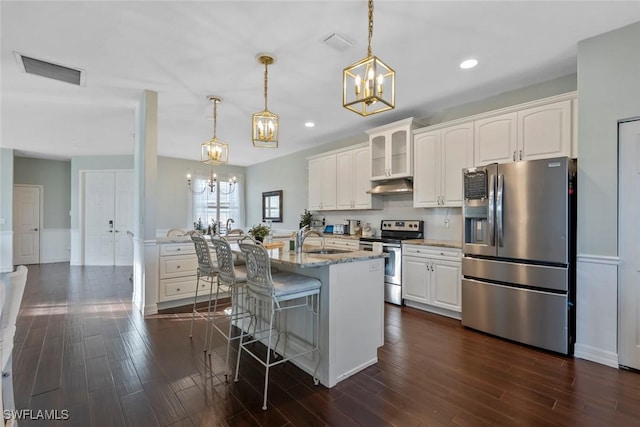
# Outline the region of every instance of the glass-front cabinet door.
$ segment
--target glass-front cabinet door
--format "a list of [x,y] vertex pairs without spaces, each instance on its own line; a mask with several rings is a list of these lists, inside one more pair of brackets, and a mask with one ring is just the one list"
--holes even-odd
[[370,139],[371,153],[371,170],[372,179],[383,179],[387,177],[386,148],[386,139],[385,135],[378,135]]
[[411,132],[415,127],[413,118],[409,118],[398,122],[396,122],[367,131],[369,138],[371,153],[371,180],[384,180],[394,178],[411,177],[413,164],[412,153]]

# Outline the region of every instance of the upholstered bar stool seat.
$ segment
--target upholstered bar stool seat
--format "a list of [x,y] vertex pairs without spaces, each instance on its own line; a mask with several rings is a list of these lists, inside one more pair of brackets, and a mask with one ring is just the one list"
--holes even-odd
[[[267,400],[269,373],[271,367],[313,352],[317,352],[316,366],[313,375],[314,384],[319,384],[316,375],[320,363],[319,338],[319,298],[321,283],[318,279],[289,272],[272,273],[269,255],[267,249],[259,244],[243,241],[238,243],[246,261],[247,277],[247,308],[252,318],[248,328],[242,328],[236,364],[235,381],[238,381],[239,368],[242,352],[247,353],[265,367],[265,376],[263,402],[263,410],[267,410]],[[287,354],[287,322],[282,322],[281,314],[296,309],[304,309],[311,313],[313,320],[312,342],[307,342],[307,348],[301,348],[296,354]],[[267,324],[265,329],[256,330],[259,320]],[[253,344],[262,343],[266,345],[267,351],[262,351]],[[278,346],[280,335],[284,335],[284,344],[281,350]],[[251,339],[245,340],[252,324],[254,327]],[[281,351],[281,357],[276,359],[276,351]],[[268,319],[258,319],[262,315],[269,315]],[[298,337],[302,342],[304,337]],[[274,336],[276,340],[272,346]]]

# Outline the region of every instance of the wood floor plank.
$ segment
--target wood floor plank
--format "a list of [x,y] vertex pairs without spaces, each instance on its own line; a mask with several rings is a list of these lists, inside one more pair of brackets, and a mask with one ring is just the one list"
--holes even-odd
[[157,416],[158,420],[164,425],[168,425],[188,417],[187,413],[184,409],[178,397],[165,379],[157,379],[143,384],[143,388],[152,408]]
[[122,410],[125,420],[126,426],[139,427],[155,427],[160,425],[143,390],[121,397],[121,402]]
[[132,360],[127,359],[116,361],[110,361],[109,364],[116,390],[117,395],[122,397],[134,393],[141,391],[143,388]]
[[63,338],[61,334],[52,336],[47,335],[39,362],[32,395],[36,395],[60,388],[62,363],[63,357]]
[[90,393],[90,401],[91,423],[92,427],[103,427],[124,426],[125,422],[119,400],[114,389],[111,387],[105,387]]
[[95,357],[106,355],[106,349],[104,344],[104,340],[102,335],[94,335],[88,337],[84,340],[85,352],[85,357],[88,359]]
[[106,355],[87,359],[86,364],[86,368],[88,384],[88,391],[91,392],[105,388],[112,388],[114,384],[108,360]]

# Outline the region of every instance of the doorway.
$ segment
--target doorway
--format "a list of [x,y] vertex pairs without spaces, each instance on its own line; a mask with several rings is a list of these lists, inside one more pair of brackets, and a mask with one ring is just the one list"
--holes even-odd
[[618,272],[619,300],[618,356],[620,365],[640,370],[640,237],[640,226],[638,222],[640,215],[640,119],[619,124],[619,160],[618,229],[618,249],[620,261]]
[[101,171],[99,172],[84,172],[84,265],[100,265],[104,266],[117,265],[133,265],[133,244],[127,232],[133,229],[133,171]]
[[14,233],[13,244],[13,262],[15,265],[26,264],[40,264],[40,240],[42,213],[42,199],[43,191],[42,186],[32,185],[14,185],[13,200]]

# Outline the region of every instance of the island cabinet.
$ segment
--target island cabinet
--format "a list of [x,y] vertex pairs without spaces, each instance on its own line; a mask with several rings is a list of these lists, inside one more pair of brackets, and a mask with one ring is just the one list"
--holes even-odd
[[412,144],[411,137],[411,132],[416,126],[413,118],[408,118],[403,120],[368,130],[370,150],[371,180],[384,180],[394,178],[403,178],[413,176]]
[[479,166],[491,163],[506,163],[515,161],[540,159],[572,155],[572,124],[573,120],[572,105],[572,99],[565,99],[560,101],[519,109],[480,119],[475,121],[475,165]]
[[[177,243],[163,244],[159,245],[159,277],[158,302],[163,302],[177,300],[192,297],[195,295],[197,280],[197,273],[198,263],[194,245],[192,242],[186,243]],[[209,283],[201,280],[199,293],[203,291],[209,292]]]
[[413,133],[414,149],[414,191],[413,195],[414,207],[458,207],[462,205],[462,168],[473,167],[473,135],[474,129],[473,122],[433,130],[419,129]]
[[460,249],[456,249],[416,245],[403,245],[403,295],[406,305],[456,318],[460,318],[461,304],[461,261],[462,255]]
[[334,210],[337,208],[336,201],[336,185],[337,181],[336,166],[336,154],[329,154],[323,156],[310,159],[308,163],[308,194],[309,210],[319,211],[320,210]]

